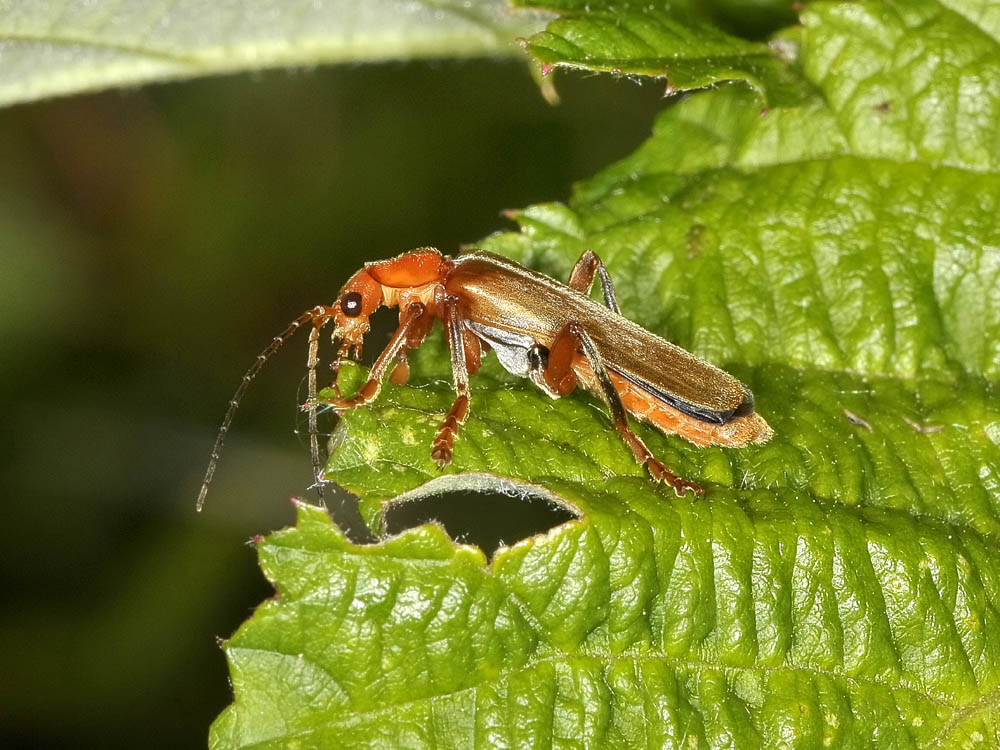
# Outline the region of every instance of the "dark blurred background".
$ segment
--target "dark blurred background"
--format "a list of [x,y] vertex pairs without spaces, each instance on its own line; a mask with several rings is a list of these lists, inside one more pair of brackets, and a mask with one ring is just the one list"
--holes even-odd
[[4,602],[0,615],[0,747],[203,747],[209,723],[231,699],[224,659],[214,639],[229,635],[270,592],[246,540],[294,521],[287,497],[306,494],[311,470],[306,442],[296,434],[306,341],[293,342],[254,385],[237,418],[204,513],[194,513],[194,501],[224,407],[247,366],[269,339],[305,308],[329,301],[360,263],[428,243],[453,253],[459,245],[512,226],[499,215],[502,209],[567,198],[571,184],[628,153],[648,135],[663,87],[607,77],[563,76],[556,81],[562,105],[547,105],[523,63],[471,61],[353,67],[217,78],[26,105],[0,111],[0,386],[4,391],[1,473],[5,498],[5,536],[0,564]]

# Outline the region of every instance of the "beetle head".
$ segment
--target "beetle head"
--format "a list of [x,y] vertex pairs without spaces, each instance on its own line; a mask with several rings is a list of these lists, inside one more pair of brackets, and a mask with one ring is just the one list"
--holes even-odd
[[354,351],[356,358],[361,356],[363,335],[369,330],[369,316],[382,304],[392,306],[400,304],[399,290],[415,289],[441,280],[446,259],[436,248],[424,247],[409,251],[393,258],[368,264],[354,275],[341,290],[333,317],[335,324],[334,339],[339,339],[341,343],[338,354],[338,360]]
[[343,287],[335,304],[333,339],[341,341],[337,357],[338,361],[342,358],[350,355],[352,348],[357,359],[361,357],[363,338],[370,326],[369,317],[382,303],[382,286],[372,278],[365,268],[355,274]]

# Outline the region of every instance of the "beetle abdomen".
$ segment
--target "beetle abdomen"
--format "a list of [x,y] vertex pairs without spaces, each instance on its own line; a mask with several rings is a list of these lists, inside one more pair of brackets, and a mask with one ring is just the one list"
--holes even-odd
[[700,447],[715,445],[738,447],[766,442],[774,433],[762,417],[754,412],[736,416],[723,423],[706,422],[680,411],[615,373],[611,373],[611,378],[622,399],[622,403],[629,412],[642,421],[652,424],[668,434],[675,434]]

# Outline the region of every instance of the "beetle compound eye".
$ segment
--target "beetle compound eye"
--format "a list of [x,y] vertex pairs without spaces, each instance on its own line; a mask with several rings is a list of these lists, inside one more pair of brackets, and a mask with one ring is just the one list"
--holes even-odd
[[541,370],[548,366],[549,349],[544,346],[539,344],[535,344],[527,350],[527,356],[529,367],[533,370]]
[[362,297],[360,293],[355,292],[346,293],[341,301],[341,309],[344,314],[349,317],[356,317],[362,312]]

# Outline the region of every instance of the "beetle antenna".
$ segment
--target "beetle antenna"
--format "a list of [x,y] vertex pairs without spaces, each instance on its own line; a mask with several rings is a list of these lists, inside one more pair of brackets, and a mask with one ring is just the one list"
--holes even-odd
[[318,355],[321,328],[328,322],[329,317],[325,316],[321,318],[316,318],[309,336],[309,343],[307,359],[308,384],[307,389],[308,416],[310,451],[313,474],[319,499],[323,499],[322,463],[320,457],[317,421],[317,379],[316,370],[319,359]]
[[249,385],[270,358],[305,324],[311,322],[317,325],[325,323],[332,316],[332,309],[321,306],[317,306],[299,316],[262,351],[244,375],[241,382],[230,401],[225,416],[218,432],[207,469],[199,493],[196,505],[196,510],[201,511],[220,456],[225,437],[229,429],[236,411]]

